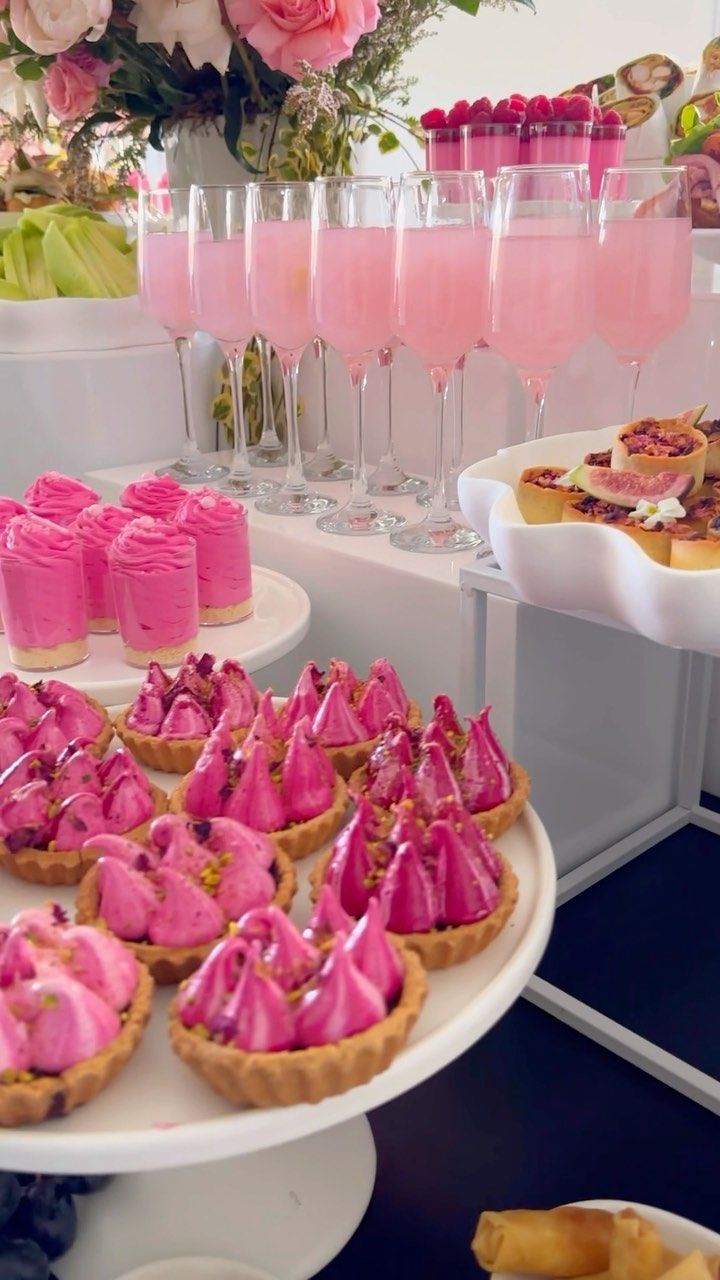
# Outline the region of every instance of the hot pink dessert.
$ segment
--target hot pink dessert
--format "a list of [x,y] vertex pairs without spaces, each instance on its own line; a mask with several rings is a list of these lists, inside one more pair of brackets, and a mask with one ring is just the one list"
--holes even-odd
[[[21,503],[9,497],[0,496],[0,534],[1,534],[13,516],[26,514],[27,508]],[[4,625],[2,615],[2,583],[0,578],[0,633],[4,631]]]
[[150,1011],[152,981],[130,952],[113,937],[85,927],[70,925],[60,906],[52,905],[21,912],[0,929],[0,1124],[7,1126],[38,1122],[49,1115],[58,1116],[91,1099],[109,1082],[137,1047]]
[[109,504],[92,504],[81,511],[70,527],[81,545],[89,632],[94,633],[116,632],[118,628],[115,604],[111,585],[108,561],[108,547],[117,535],[134,517],[132,511]]
[[235,743],[245,736],[254,721],[259,701],[258,691],[242,666],[233,659],[225,659],[217,668],[212,654],[187,654],[174,680],[156,663],[150,663],[146,678],[132,704],[121,712],[115,721],[118,735],[138,759],[150,767],[168,772],[188,773],[197,761],[204,744],[223,713],[227,712],[229,729]]
[[213,944],[223,936],[237,919],[252,908],[274,905],[288,911],[295,888],[295,875],[291,862],[273,846],[267,837],[225,817],[196,823],[175,815],[165,815],[152,823],[146,846],[118,835],[104,835],[89,844],[101,857],[82,882],[77,895],[77,920],[107,929],[128,944],[160,984],[177,983],[196,969]]
[[80,544],[70,530],[31,514],[13,517],[0,534],[0,592],[11,660],[17,667],[32,671],[52,670],[78,664],[88,656],[86,605]]
[[199,589],[200,623],[206,625],[220,625],[238,621],[250,615],[253,609],[251,569],[248,530],[245,509],[242,504],[210,488],[200,487],[188,494],[174,517],[180,528],[196,541]]
[[99,762],[79,739],[61,747],[42,743],[19,757],[0,774],[0,864],[22,879],[45,884],[77,884],[94,859],[92,838],[108,833],[127,834],[141,838],[151,817],[165,811],[166,794],[152,785],[127,751],[122,747]]
[[386,1067],[404,1043],[422,1005],[427,985],[417,960],[388,939],[376,909],[347,932],[329,936],[326,923],[340,912],[325,903],[321,920],[312,919],[304,937],[277,908],[252,909],[239,920],[237,932],[218,945],[181,990],[171,1010],[170,1038],[174,1050],[192,1069],[233,1102],[247,1101],[262,1106],[317,1100],[366,1081]]
[[177,665],[196,642],[199,623],[196,547],[194,541],[172,523],[141,516],[126,526],[109,546],[108,555],[119,626],[126,660],[132,665],[144,667],[152,659],[172,665]]
[[294,859],[303,857],[319,848],[337,829],[342,819],[347,799],[346,787],[312,733],[309,718],[302,719],[295,726],[286,745],[272,739],[262,712],[257,716],[249,734],[239,746],[234,745],[231,737],[229,712],[224,712],[204,747],[195,767],[170,796],[169,807],[173,812],[185,812],[194,818],[231,817],[256,830],[268,833],[276,845]]
[[150,472],[142,475],[138,481],[128,484],[120,493],[120,504],[130,509],[138,515],[148,515],[158,519],[172,519],[186,497],[187,491],[170,476],[165,475],[159,476]]
[[97,702],[73,687],[53,678],[29,686],[12,673],[0,674],[0,773],[16,761],[19,755],[31,750],[61,749],[74,739],[82,739],[88,742],[90,751],[101,756],[109,745],[112,737],[112,726],[107,712]]
[[28,508],[32,514],[66,527],[70,526],[81,510],[90,505],[99,502],[99,494],[78,480],[55,471],[49,471],[39,475],[25,491],[24,498]]

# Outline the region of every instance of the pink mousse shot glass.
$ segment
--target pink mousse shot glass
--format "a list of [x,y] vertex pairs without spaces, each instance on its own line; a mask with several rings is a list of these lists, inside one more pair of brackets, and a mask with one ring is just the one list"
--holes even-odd
[[531,165],[572,165],[589,164],[592,131],[593,127],[589,121],[549,120],[542,122],[534,122],[529,124],[529,137],[528,160]]
[[99,502],[99,494],[77,479],[55,471],[49,471],[39,475],[25,491],[24,496],[28,509],[32,514],[66,527],[70,526],[80,511],[91,504]]
[[119,629],[123,643],[125,660],[131,665],[144,668],[151,659],[170,666],[178,665],[197,642],[199,621],[198,600],[197,559],[195,542],[175,524],[143,516],[132,521],[119,533],[107,551]]
[[81,546],[89,633],[96,634],[116,632],[118,627],[108,561],[108,548],[120,531],[133,520],[137,518],[131,510],[108,504],[94,504],[79,513],[71,527]]
[[28,671],[56,670],[78,664],[88,658],[86,605],[80,544],[72,532],[52,522],[29,514],[14,516],[0,535],[0,578],[5,624],[10,657],[15,666]]
[[599,196],[604,173],[607,168],[619,168],[623,166],[626,132],[625,124],[594,124],[592,132],[589,167],[590,189],[591,197],[596,200]]
[[459,127],[442,127],[435,129],[429,129],[425,131],[425,165],[428,172],[445,171],[456,171],[462,169],[462,147]]
[[515,166],[519,164],[521,125],[517,124],[489,122],[485,123],[475,122],[462,127],[462,168],[468,171],[483,171],[487,180],[495,177],[500,167]]
[[200,625],[222,625],[237,622],[249,616],[253,609],[251,571],[248,529],[245,509],[242,504],[210,488],[203,487],[194,490],[186,497],[175,518],[180,529],[195,540],[197,557]]
[[[11,497],[0,496],[0,535],[3,532],[9,522],[14,516],[19,515],[26,514],[27,508],[21,503]],[[0,634],[4,633],[4,624],[2,614],[2,584],[0,579]]]

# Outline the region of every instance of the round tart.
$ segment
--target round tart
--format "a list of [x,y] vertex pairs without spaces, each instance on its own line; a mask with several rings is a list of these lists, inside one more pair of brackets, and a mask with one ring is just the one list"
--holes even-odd
[[59,906],[23,911],[2,929],[0,952],[1,988],[0,993],[0,1124],[6,1127],[33,1124],[66,1114],[94,1097],[112,1081],[138,1046],[150,1014],[153,982],[147,971],[119,941],[90,928],[68,925]]
[[170,1010],[170,1039],[173,1050],[199,1077],[232,1103],[266,1107],[313,1103],[365,1083],[387,1067],[404,1045],[426,999],[427,984],[419,957],[387,938],[376,910],[347,931],[328,931],[328,915],[351,923],[335,902],[332,912],[315,915],[303,937],[276,908],[250,912],[240,920],[236,934],[217,946],[193,977],[182,987]]
[[93,847],[103,855],[82,880],[76,899],[76,921],[112,932],[146,965],[156,982],[162,985],[177,983],[190,975],[239,917],[252,908],[273,905],[288,912],[297,886],[293,863],[265,836],[229,819],[220,818],[193,822],[174,815],[165,815],[152,822],[146,846],[119,836],[98,837]]
[[18,878],[45,885],[77,884],[99,855],[93,850],[92,839],[105,833],[122,834],[140,841],[147,832],[150,820],[167,809],[167,794],[151,783],[123,747],[112,753],[100,763],[84,748],[72,742],[60,752],[27,752],[0,775],[0,864]]
[[[224,713],[207,742],[194,769],[170,795],[168,805],[171,812],[185,814],[194,819],[230,817],[257,831],[265,832],[276,847],[296,861],[317,850],[337,832],[347,808],[347,787],[312,734],[309,718],[298,720],[287,744],[272,738],[269,723],[258,715],[250,733],[238,747],[231,740],[228,713]],[[268,701],[267,715],[274,714]]]
[[611,453],[611,464],[614,469],[629,470],[651,475],[670,471],[686,473],[694,477],[693,493],[699,489],[703,481],[708,450],[708,438],[702,430],[690,426],[681,419],[665,419],[645,418],[624,426],[618,431]]
[[224,712],[228,713],[232,741],[238,742],[248,733],[258,709],[259,695],[253,683],[241,665],[233,659],[226,659],[218,667],[212,654],[187,654],[176,676],[172,679],[155,661],[149,664],[146,677],[133,703],[121,711],[115,721],[115,729],[119,737],[136,758],[148,767],[163,772],[183,774],[190,772],[197,761],[208,738]]
[[693,532],[673,537],[670,556],[670,567],[680,569],[689,570],[720,569],[720,515],[713,517],[708,523],[705,533]]
[[708,443],[708,447],[705,468],[706,477],[710,475],[717,476],[720,472],[720,419],[715,420],[707,420],[699,423],[697,429],[705,435]]
[[567,468],[556,466],[536,466],[525,468],[518,479],[517,500],[521,513],[528,524],[536,524],[558,522],[562,519],[563,507],[569,502],[576,500],[582,495],[582,491],[573,484],[563,484],[559,481],[567,472]]
[[407,799],[392,809],[393,825],[385,836],[368,802],[360,802],[348,826],[340,833],[332,849],[321,857],[310,872],[312,900],[330,889],[346,912],[357,919],[375,902],[388,930],[419,955],[427,969],[445,968],[465,961],[485,950],[506,924],[517,901],[518,881],[508,862],[473,821],[470,814],[454,801],[439,802],[431,821],[418,804]]
[[670,561],[670,549],[673,536],[685,531],[688,526],[676,519],[663,520],[651,515],[646,519],[634,517],[627,509],[601,499],[587,496],[578,502],[569,504],[563,511],[563,522],[599,523],[616,529],[636,542],[649,557],[659,564],[668,565]]
[[22,753],[32,750],[60,750],[71,741],[81,740],[91,753],[98,756],[104,755],[113,738],[113,726],[107,711],[94,699],[62,681],[51,678],[28,685],[11,672],[0,675],[0,771],[14,763]]

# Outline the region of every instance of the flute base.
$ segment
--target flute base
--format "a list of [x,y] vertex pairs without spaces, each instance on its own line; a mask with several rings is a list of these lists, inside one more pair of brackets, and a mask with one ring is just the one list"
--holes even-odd
[[157,476],[169,476],[180,484],[191,485],[196,484],[201,485],[217,483],[229,474],[229,467],[214,463],[206,463],[201,454],[198,453],[188,458],[181,458],[167,467],[158,468],[156,472]]
[[252,475],[246,476],[242,475],[234,476],[230,473],[223,481],[219,487],[222,492],[239,500],[264,497],[279,490],[280,486],[278,482],[273,480],[255,480]]
[[278,439],[276,444],[259,442],[256,446],[251,447],[248,451],[249,460],[253,466],[264,467],[287,466],[287,453],[284,443]]
[[393,546],[405,551],[429,554],[450,554],[471,549],[482,544],[482,538],[474,530],[458,524],[450,517],[444,520],[434,520],[429,517],[416,525],[410,525],[391,534],[390,541]]
[[323,517],[317,521],[317,526],[322,532],[348,536],[367,536],[390,533],[404,525],[406,521],[404,516],[380,509],[373,502],[366,505],[356,504],[350,502],[337,511]]
[[368,492],[375,496],[397,496],[426,493],[428,489],[427,481],[419,478],[409,476],[393,461],[389,461],[385,465],[381,462],[368,479]]
[[337,500],[307,489],[293,490],[282,486],[277,492],[258,500],[255,505],[257,510],[265,514],[285,516],[312,515],[319,515],[334,509],[337,505]]
[[318,449],[304,464],[305,475],[310,480],[328,482],[352,479],[352,464],[336,456],[332,450],[328,449]]

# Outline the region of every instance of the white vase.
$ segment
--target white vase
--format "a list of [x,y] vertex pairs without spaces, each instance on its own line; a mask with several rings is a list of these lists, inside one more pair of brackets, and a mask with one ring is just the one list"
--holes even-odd
[[[184,119],[174,122],[165,129],[163,140],[170,187],[187,187],[194,183],[209,185],[238,184],[252,181],[257,175],[229,152],[223,136],[223,117],[212,119]],[[273,149],[277,152],[277,133],[286,121],[276,113],[258,116],[252,124],[244,124],[241,137],[243,143],[254,149],[254,154],[248,161],[256,169],[266,173],[270,155]]]

